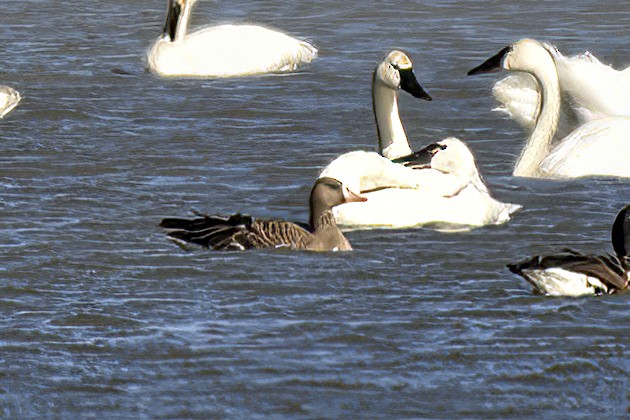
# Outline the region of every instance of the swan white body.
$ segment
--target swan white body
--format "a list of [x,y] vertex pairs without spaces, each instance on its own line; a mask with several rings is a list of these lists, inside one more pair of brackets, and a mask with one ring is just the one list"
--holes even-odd
[[260,26],[248,25],[224,25],[205,28],[188,35],[187,28],[192,8],[196,0],[170,0],[164,34],[153,44],[148,53],[148,63],[151,70],[161,76],[174,76],[213,77],[217,78],[294,71],[304,64],[311,62],[317,55],[317,49],[307,42],[293,38],[283,33]]
[[[526,126],[531,119],[526,115],[534,108],[531,133],[514,169],[514,176],[542,178],[574,178],[588,176],[607,176],[630,177],[630,117],[622,116],[627,98],[618,99],[608,107],[603,94],[587,96],[585,89],[574,86],[564,95],[576,104],[579,98],[583,102],[562,111],[562,100],[556,50],[534,40],[524,39],[511,45],[468,73],[473,74],[491,71],[497,68],[525,72],[535,78],[536,82],[527,82],[538,88],[533,96],[515,79],[503,82],[505,86],[518,86],[519,98],[524,99],[510,103],[510,112],[515,114],[524,113],[516,119]],[[560,139],[554,139],[559,127],[564,127]],[[575,73],[580,66],[562,65]],[[573,85],[578,77],[565,77],[573,81],[566,85]],[[608,113],[613,113],[617,116],[601,118]],[[531,100],[534,96],[536,100],[533,106]],[[572,61],[581,65],[581,61]]]
[[333,213],[338,224],[345,227],[358,228],[372,227],[395,228],[418,227],[428,225],[444,230],[460,230],[492,224],[500,224],[509,220],[512,213],[522,206],[498,202],[492,197],[478,172],[473,155],[463,142],[455,138],[448,138],[436,143],[441,147],[433,156],[429,165],[423,169],[412,169],[374,153],[366,152],[351,152],[336,159],[323,170],[319,177],[338,177],[350,187],[360,191],[367,201],[360,203],[348,203],[333,207]]
[[14,89],[10,87],[6,86],[0,86],[0,118],[4,118],[8,114],[17,106],[21,99],[21,95]]

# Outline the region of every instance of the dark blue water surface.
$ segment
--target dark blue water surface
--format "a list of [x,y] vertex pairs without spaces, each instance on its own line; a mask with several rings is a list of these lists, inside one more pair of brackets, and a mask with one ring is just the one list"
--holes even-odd
[[[560,182],[511,178],[511,169],[526,135],[515,124],[492,111],[491,86],[498,76],[466,78],[466,72],[510,42],[526,36],[552,42],[569,55],[587,50],[619,69],[630,65],[630,5],[624,1],[447,1],[199,1],[192,26],[229,22],[253,22],[278,28],[316,43],[321,56],[300,74],[219,80],[161,80],[146,71],[145,52],[161,30],[167,0],[53,1],[0,1],[0,83],[16,87],[25,99],[0,125],[0,416],[7,418],[340,418],[623,418],[630,411],[630,302],[627,296],[573,299],[536,296],[504,267],[510,261],[568,246],[587,251],[611,251],[610,226],[618,210],[630,201],[629,181],[607,179]],[[468,142],[495,197],[525,206],[509,224],[449,235],[427,229],[349,232],[355,252],[338,254],[272,252],[220,253],[199,249],[187,252],[167,241],[157,225],[163,216],[187,215],[192,208],[211,213],[239,211],[267,217],[307,220],[307,193],[320,168],[343,151],[374,148],[376,141],[370,94],[371,73],[377,61],[391,48],[405,48],[415,61],[416,75],[435,100],[427,103],[402,95],[400,110],[414,147],[452,135]]]

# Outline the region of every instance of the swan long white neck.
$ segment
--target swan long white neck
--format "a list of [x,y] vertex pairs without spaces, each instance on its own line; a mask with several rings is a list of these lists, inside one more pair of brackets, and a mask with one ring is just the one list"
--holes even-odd
[[188,30],[188,26],[193,6],[192,2],[189,1],[184,4],[181,13],[181,15],[178,20],[175,35],[174,41],[181,40],[185,38]]
[[514,176],[535,177],[540,175],[540,162],[549,154],[552,140],[556,132],[559,118],[561,100],[559,82],[556,66],[551,56],[546,52],[547,57],[544,61],[539,63],[530,73],[538,80],[540,95],[539,107],[534,128],[529,137],[526,144],[517,161],[513,172]]
[[408,155],[412,153],[399,114],[397,91],[387,86],[381,82],[375,77],[373,83],[372,92],[374,113],[378,132],[379,144],[379,148],[382,155],[390,159]]

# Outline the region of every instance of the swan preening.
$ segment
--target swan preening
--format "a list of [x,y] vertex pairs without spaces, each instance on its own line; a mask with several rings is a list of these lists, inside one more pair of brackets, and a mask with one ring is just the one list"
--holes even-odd
[[400,88],[419,98],[430,100],[429,96],[417,81],[413,71],[411,58],[402,51],[393,50],[379,63],[374,73],[372,90],[374,111],[378,133],[380,153],[357,151],[341,155],[322,170],[320,177],[334,177],[369,199],[365,202],[343,204],[332,208],[338,224],[350,227],[394,227],[398,228],[431,225],[444,229],[475,227],[506,222],[520,206],[498,202],[491,196],[478,171],[474,157],[469,148],[462,141],[452,137],[430,145],[414,154],[411,150],[399,115],[397,94]]
[[294,223],[278,220],[254,219],[250,216],[235,214],[227,217],[201,215],[194,219],[171,218],[163,219],[160,226],[164,228],[171,239],[181,244],[191,243],[218,250],[243,250],[255,248],[287,248],[293,250],[324,251],[347,251],[353,249],[336,224],[330,209],[334,206],[346,202],[363,201],[367,199],[350,190],[338,180],[331,178],[320,178],[315,182],[309,198],[310,212],[310,231]]
[[0,86],[0,118],[4,118],[8,114],[17,106],[21,99],[19,92],[12,88],[7,86]]
[[[502,68],[508,70],[527,73],[535,79],[535,83],[513,78],[502,81],[494,90],[500,101],[508,104],[507,109],[524,126],[532,125],[531,132],[524,148],[517,160],[514,171],[515,176],[542,178],[572,178],[588,176],[607,176],[630,177],[630,84],[630,70],[617,71],[600,63],[589,54],[569,59],[562,56],[555,48],[531,39],[523,39],[508,46],[479,66],[470,71],[469,75],[494,71]],[[560,139],[555,138],[556,134],[561,135]]]
[[584,254],[571,250],[566,250],[562,253],[546,256],[536,256],[523,262],[507,265],[511,271],[521,276],[533,286],[535,292],[556,296],[572,296],[610,294],[627,289],[630,276],[630,206],[626,206],[617,216],[612,227],[612,242],[615,255],[594,255]]
[[[354,188],[358,188],[368,201],[338,205],[332,209],[338,225],[355,228],[375,227],[396,228],[430,226],[444,230],[460,230],[492,224],[500,224],[509,220],[512,213],[521,208],[520,205],[501,203],[492,197],[478,171],[474,156],[464,142],[455,138],[446,138],[413,154],[414,169],[401,163],[395,163],[373,152],[353,152],[340,156],[323,170],[320,176],[335,176]],[[363,170],[359,169],[369,161],[376,163]]]
[[223,25],[204,28],[189,34],[188,25],[192,9],[197,0],[169,0],[166,20],[163,32],[148,52],[148,63],[151,70],[161,76],[228,77],[294,71],[304,64],[311,62],[317,55],[317,49],[307,42],[293,38],[283,33],[260,26],[248,25]]

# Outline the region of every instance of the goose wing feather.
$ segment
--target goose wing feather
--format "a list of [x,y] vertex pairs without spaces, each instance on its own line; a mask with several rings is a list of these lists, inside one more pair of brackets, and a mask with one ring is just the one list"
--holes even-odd
[[207,248],[211,248],[219,250],[242,250],[256,248],[281,247],[285,246],[298,249],[304,248],[310,237],[311,233],[299,226],[290,222],[275,220],[255,220],[251,216],[239,214],[228,216],[214,216],[202,215],[196,219],[173,218],[163,219],[160,226],[166,230],[169,237],[175,240],[197,244]]
[[610,255],[589,255],[571,250],[567,250],[563,253],[546,256],[534,256],[533,258],[517,263],[508,265],[508,268],[514,273],[520,275],[538,289],[538,284],[529,278],[528,272],[533,271],[542,271],[550,269],[562,269],[570,272],[577,273],[596,278],[613,290],[624,289],[628,286],[628,281],[625,264],[617,257]]

